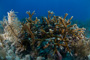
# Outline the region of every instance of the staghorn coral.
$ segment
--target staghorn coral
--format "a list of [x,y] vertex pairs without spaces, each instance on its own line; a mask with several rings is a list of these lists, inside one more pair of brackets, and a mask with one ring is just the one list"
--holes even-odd
[[[84,33],[86,29],[84,28],[79,28],[76,23],[75,25],[74,23],[72,26],[71,22],[70,22],[73,17],[73,15],[70,19],[66,20],[66,18],[68,14],[66,13],[64,17],[65,18],[63,18],[59,16],[55,16],[55,15],[53,16],[54,13],[49,11],[48,12],[48,17],[42,17],[42,22],[39,21],[41,20],[36,17],[36,19],[34,20],[32,20],[32,16],[36,13],[35,12],[34,10],[33,13],[30,13],[30,11],[27,11],[27,13],[29,16],[29,18],[26,18],[26,22],[25,23],[21,23],[17,18],[15,12],[11,10],[10,13],[8,11],[8,21],[5,17],[4,20],[5,23],[3,24],[4,26],[4,34],[1,34],[0,38],[1,37],[4,39],[0,41],[2,41],[4,46],[2,46],[6,48],[6,52],[11,52],[9,53],[11,54],[7,53],[7,58],[14,59],[17,57],[16,59],[24,59],[23,57],[27,56],[27,55],[32,55],[27,57],[30,59],[31,56],[31,59],[36,60],[40,59],[55,60],[61,60],[66,57],[67,52],[68,53],[72,56],[74,57],[78,56],[77,57],[76,59],[81,58],[83,58],[87,56],[90,48],[89,47],[89,43],[90,43],[88,39],[84,36]],[[10,58],[10,56],[14,56],[13,55],[15,56],[12,58]],[[7,45],[7,46],[5,45],[6,43]],[[87,45],[88,47],[88,48],[86,47]],[[12,48],[13,47],[15,48]]]

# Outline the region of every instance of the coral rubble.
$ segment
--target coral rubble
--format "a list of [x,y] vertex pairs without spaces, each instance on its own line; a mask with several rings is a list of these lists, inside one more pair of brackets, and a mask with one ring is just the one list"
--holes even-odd
[[[86,59],[86,58],[89,54],[90,46],[89,48],[90,43],[88,39],[86,38],[84,34],[85,32],[85,28],[79,28],[76,23],[75,25],[74,23],[72,26],[71,22],[70,22],[73,17],[73,15],[70,19],[66,20],[66,18],[68,14],[66,13],[63,19],[62,17],[53,15],[54,13],[50,11],[48,11],[48,17],[42,17],[42,22],[36,17],[35,21],[34,19],[33,21],[32,17],[35,13],[35,11],[32,12],[34,13],[30,13],[30,11],[25,12],[29,15],[29,18],[26,18],[26,22],[23,23],[19,21],[14,11],[12,9],[9,13],[8,11],[8,19],[6,18],[4,18],[2,24],[4,28],[4,33],[2,34],[0,34],[0,54],[0,59],[15,60],[31,60],[29,59],[34,60],[61,60],[66,57],[69,52],[69,54],[70,56],[74,58],[72,59],[79,60]],[[2,53],[3,55],[2,57],[1,55]],[[3,50],[5,51],[1,52]]]

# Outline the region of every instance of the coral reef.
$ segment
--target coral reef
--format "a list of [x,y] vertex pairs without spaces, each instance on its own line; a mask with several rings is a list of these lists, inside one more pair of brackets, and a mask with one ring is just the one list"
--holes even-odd
[[[2,25],[4,29],[4,33],[2,34],[0,34],[0,45],[2,49],[0,49],[0,53],[1,54],[3,54],[3,56],[0,55],[0,57],[2,60],[4,59],[11,60],[61,60],[67,56],[68,53],[72,58],[73,56],[73,59],[78,60],[87,59],[87,57],[89,54],[90,46],[89,48],[90,43],[88,38],[85,37],[85,30],[87,29],[83,28],[80,28],[76,25],[78,24],[71,24],[71,22],[70,22],[73,17],[73,15],[70,19],[66,20],[66,18],[68,14],[66,13],[63,19],[62,17],[53,15],[54,13],[50,11],[48,11],[48,17],[42,17],[42,23],[36,16],[36,19],[34,20],[32,20],[32,16],[36,13],[35,12],[34,10],[33,13],[30,13],[30,11],[25,12],[29,15],[29,18],[26,18],[26,21],[23,23],[19,21],[14,11],[12,9],[9,13],[8,11],[8,19],[4,17],[3,22],[2,20]],[[1,52],[3,50],[5,51]]]

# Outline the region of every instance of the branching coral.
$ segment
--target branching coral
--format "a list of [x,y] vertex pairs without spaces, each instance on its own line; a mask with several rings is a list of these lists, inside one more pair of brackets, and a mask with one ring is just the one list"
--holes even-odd
[[[88,55],[87,52],[90,48],[86,48],[86,46],[89,46],[89,43],[85,36],[84,37],[85,28],[80,28],[75,24],[71,25],[71,22],[70,22],[73,17],[73,15],[70,19],[66,20],[66,18],[68,14],[66,13],[64,17],[65,18],[63,18],[59,16],[55,16],[55,15],[53,16],[54,13],[49,11],[48,12],[48,17],[44,17],[42,18],[43,22],[40,22],[40,19],[38,19],[37,16],[35,20],[32,19],[32,17],[35,13],[35,11],[32,13],[31,14],[29,10],[27,13],[29,16],[29,18],[26,18],[26,22],[25,23],[21,23],[17,18],[14,11],[10,11],[10,13],[8,13],[8,20],[4,20],[7,22],[3,25],[5,25],[5,33],[3,35],[4,38],[6,38],[6,39],[4,40],[9,40],[11,43],[10,47],[11,46],[12,46],[16,49],[13,49],[17,55],[21,56],[22,57],[28,54],[30,54],[32,59],[39,59],[38,55],[39,56],[44,57],[44,59],[52,59],[61,60],[62,58],[63,57],[69,52],[71,56],[76,56],[76,55],[81,58],[84,57],[86,57]],[[9,37],[7,38],[6,37]]]

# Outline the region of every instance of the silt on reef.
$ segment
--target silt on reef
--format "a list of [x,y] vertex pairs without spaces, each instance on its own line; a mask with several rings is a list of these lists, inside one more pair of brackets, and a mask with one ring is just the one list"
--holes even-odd
[[[6,59],[7,60],[31,60],[29,59],[34,60],[61,60],[67,57],[68,52],[70,56],[74,58],[72,59],[79,60],[86,59],[86,58],[89,54],[90,47],[89,46],[90,43],[88,39],[84,36],[85,28],[79,28],[76,23],[72,25],[71,22],[70,22],[73,17],[73,15],[70,19],[66,20],[66,18],[68,14],[66,13],[63,19],[62,17],[53,15],[54,13],[50,11],[48,11],[48,17],[42,17],[42,22],[39,21],[41,20],[36,17],[36,19],[34,20],[32,20],[32,16],[34,15],[35,11],[32,13],[30,13],[30,11],[25,12],[29,15],[29,18],[26,18],[26,22],[24,23],[20,22],[17,17],[14,11],[12,9],[9,13],[8,11],[8,19],[4,18],[2,22],[2,24],[4,28],[4,33],[2,34],[0,34],[0,51],[4,50],[4,52],[2,53],[0,53],[0,57],[2,60]],[[4,56],[2,55],[1,57],[1,54],[4,54]]]

